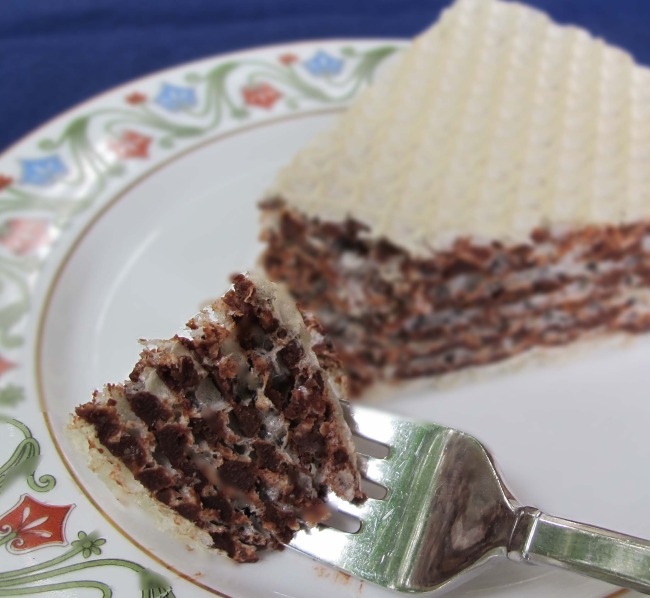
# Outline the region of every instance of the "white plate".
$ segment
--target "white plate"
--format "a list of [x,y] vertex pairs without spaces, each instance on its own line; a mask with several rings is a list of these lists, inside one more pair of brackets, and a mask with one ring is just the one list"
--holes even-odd
[[[277,46],[208,59],[138,80],[87,102],[41,128],[0,157],[0,266],[2,289],[0,304],[0,409],[7,417],[0,426],[0,594],[40,594],[46,585],[54,595],[86,596],[110,586],[116,596],[137,596],[143,567],[165,576],[177,597],[206,595],[323,597],[335,595],[370,598],[394,594],[343,576],[290,551],[268,555],[257,565],[237,565],[218,555],[192,551],[159,530],[141,512],[119,501],[87,470],[85,455],[71,448],[65,430],[70,412],[103,382],[123,380],[137,358],[139,337],[167,337],[207,300],[223,293],[230,273],[252,266],[258,253],[256,202],[278,168],[360,90],[402,42],[349,40]],[[649,419],[650,370],[647,366],[650,345],[646,337],[623,347],[607,348],[551,365],[540,365],[443,390],[404,394],[381,400],[388,409],[455,426],[475,434],[491,447],[519,498],[553,513],[650,538],[647,423]],[[615,588],[558,571],[503,563],[454,595],[603,597]]]

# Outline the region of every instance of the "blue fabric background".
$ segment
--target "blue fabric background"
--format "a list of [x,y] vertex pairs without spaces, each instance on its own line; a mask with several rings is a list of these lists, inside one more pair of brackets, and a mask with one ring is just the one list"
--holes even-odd
[[[45,121],[77,103],[111,87],[147,73],[201,57],[232,50],[287,41],[339,37],[410,37],[428,26],[450,0],[27,0],[3,0],[0,10],[0,151]],[[527,0],[532,4],[544,9],[558,22],[581,24],[595,34],[627,49],[641,62],[650,65],[650,0]]]

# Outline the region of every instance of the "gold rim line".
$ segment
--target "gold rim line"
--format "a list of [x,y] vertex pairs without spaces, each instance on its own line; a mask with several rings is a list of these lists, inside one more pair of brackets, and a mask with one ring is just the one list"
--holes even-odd
[[39,310],[33,359],[33,369],[36,385],[37,399],[50,437],[61,460],[72,479],[92,505],[116,531],[149,557],[179,577],[221,598],[233,598],[204,584],[166,562],[144,546],[128,533],[104,511],[82,483],[64,452],[55,433],[46,403],[42,372],[43,361],[42,356],[44,330],[50,313],[51,301],[65,271],[80,245],[103,217],[113,208],[132,190],[172,163],[182,158],[208,146],[250,131],[281,123],[337,113],[343,111],[344,107],[314,110],[300,114],[283,116],[250,125],[212,137],[183,150],[154,166],[150,170],[136,178],[108,201],[88,222],[70,245],[56,269],[47,288],[42,305]]
[[[344,107],[310,110],[304,113],[274,118],[208,138],[169,157],[135,179],[114,196],[92,217],[68,248],[50,281],[38,314],[33,366],[38,400],[47,430],[60,459],[71,478],[91,504],[112,527],[135,547],[161,566],[194,585],[221,598],[233,598],[202,583],[193,577],[176,569],[145,547],[123,530],[121,526],[105,513],[81,482],[58,442],[45,402],[45,393],[42,378],[42,362],[41,358],[43,335],[52,297],[71,259],[80,245],[103,216],[118,203],[132,190],[168,165],[196,151],[242,133],[280,123],[316,116],[332,114],[343,111]],[[0,159],[5,159],[19,147],[66,117],[71,116],[107,96],[148,82],[169,71],[207,64],[211,61],[268,50],[311,44],[349,43],[362,42],[401,43],[405,45],[410,41],[402,38],[333,38],[332,39],[306,40],[274,44],[208,56],[163,69],[156,70],[101,92],[49,119],[32,131],[16,140],[0,152]],[[620,589],[605,595],[601,598],[618,598],[629,593],[628,589]]]

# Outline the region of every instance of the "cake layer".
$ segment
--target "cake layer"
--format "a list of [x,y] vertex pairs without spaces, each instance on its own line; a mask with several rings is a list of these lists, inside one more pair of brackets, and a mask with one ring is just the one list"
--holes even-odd
[[333,222],[302,214],[278,200],[263,204],[266,248],[261,261],[272,279],[285,282],[298,302],[318,315],[349,373],[354,394],[360,394],[370,383],[434,375],[498,361],[534,348],[567,344],[576,339],[608,331],[643,332],[650,329],[650,221],[618,226],[588,226],[576,229],[535,229],[526,243],[508,244],[497,241],[481,243],[459,238],[448,250],[432,251],[427,257],[415,255],[385,239],[369,238],[366,226],[354,220]]
[[494,0],[457,0],[429,30],[416,39],[328,130],[313,139],[276,178],[266,197],[281,197],[302,212],[336,222],[351,217],[367,226],[366,234],[376,239],[384,237],[415,255],[428,255],[430,248],[447,249],[458,238],[471,238],[480,243],[497,239],[509,243],[526,242],[532,229],[554,225],[573,226],[621,224],[650,219],[650,70],[635,65],[628,55],[577,28],[553,24],[543,13],[517,3]]
[[329,488],[345,500],[363,501],[354,448],[339,403],[345,391],[339,363],[315,319],[303,316],[284,292],[260,278],[238,275],[230,292],[187,323],[187,330],[169,340],[148,342],[127,383],[108,386],[76,410],[78,425],[92,424],[95,436],[89,444],[98,460],[105,447],[157,501],[184,517],[210,536],[213,546],[237,561],[255,561],[259,548],[281,548],[301,526],[313,525],[329,515],[324,500]]

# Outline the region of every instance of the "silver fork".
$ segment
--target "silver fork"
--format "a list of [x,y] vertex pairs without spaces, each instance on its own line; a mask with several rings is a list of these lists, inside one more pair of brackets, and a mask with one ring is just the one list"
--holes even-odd
[[354,435],[389,447],[386,459],[358,454],[364,478],[388,489],[383,499],[370,498],[362,505],[356,506],[340,501],[335,504],[340,511],[361,521],[360,529],[353,534],[329,527],[299,532],[291,542],[291,547],[351,575],[391,589],[407,592],[425,592],[450,589],[469,579],[479,566],[494,558],[508,558],[519,563],[552,565],[645,593],[650,593],[650,542],[604,529],[547,515],[535,508],[519,505],[501,479],[492,456],[478,440],[460,431],[432,424],[413,422],[362,406],[344,405]]

